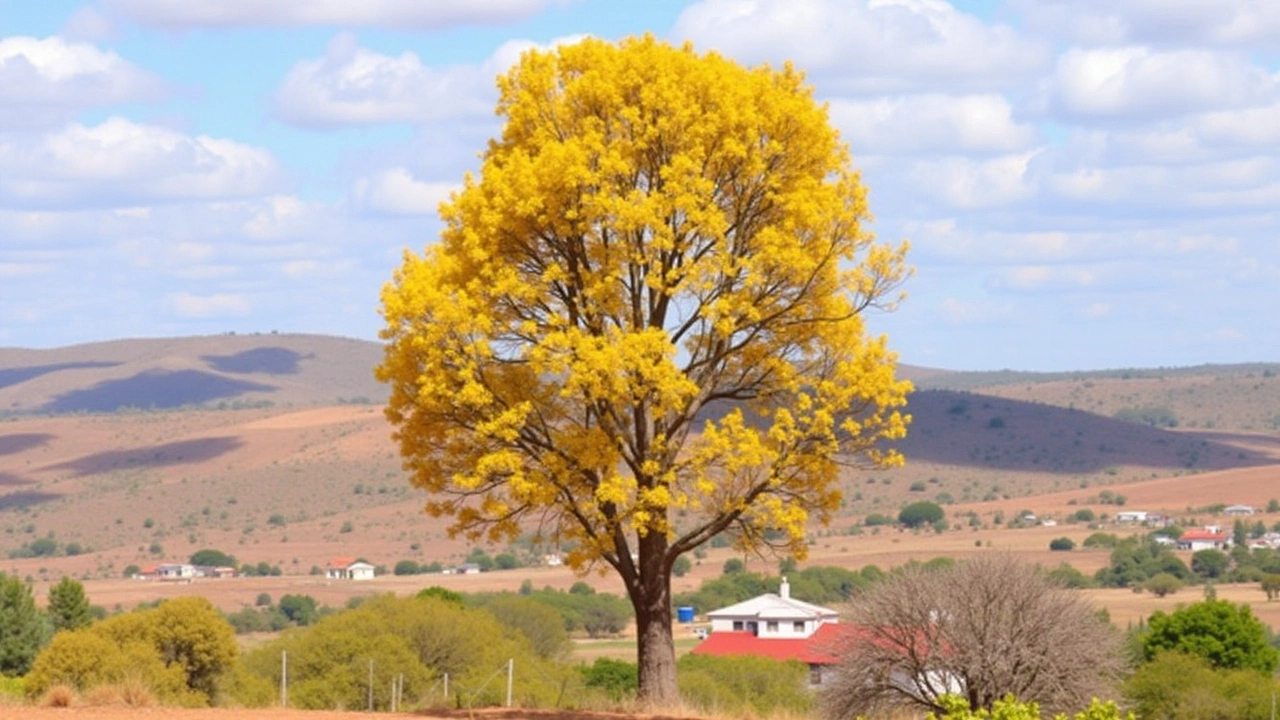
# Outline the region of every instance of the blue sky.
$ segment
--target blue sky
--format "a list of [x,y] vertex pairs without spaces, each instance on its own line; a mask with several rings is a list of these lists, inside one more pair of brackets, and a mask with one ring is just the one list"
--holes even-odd
[[877,235],[887,240],[910,239],[915,272],[900,310],[871,319],[907,363],[955,369],[1062,370],[1280,360],[1280,4],[1270,0],[656,0],[361,0],[97,0],[0,0],[0,346],[51,347],[123,337],[287,331],[376,338],[378,293],[406,247],[419,250],[437,235],[436,205],[477,162],[485,140],[498,132],[493,79],[524,51],[590,35],[612,39],[647,32],[753,64],[792,61],[805,70],[869,184]]

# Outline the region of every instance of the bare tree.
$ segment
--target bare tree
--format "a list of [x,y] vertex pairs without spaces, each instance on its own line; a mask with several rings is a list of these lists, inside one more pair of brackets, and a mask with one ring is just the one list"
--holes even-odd
[[993,702],[1011,692],[1021,700],[1038,702],[1048,714],[1087,707],[1091,697],[1104,693],[1122,670],[1119,633],[1077,592],[1057,586],[1037,568],[1019,563],[1009,555],[992,553],[940,570],[911,569],[886,579],[850,604],[845,622],[851,623],[834,652],[842,659],[820,699],[824,716],[838,720],[906,706],[942,711],[937,699],[948,692],[966,697],[971,707],[991,709]]

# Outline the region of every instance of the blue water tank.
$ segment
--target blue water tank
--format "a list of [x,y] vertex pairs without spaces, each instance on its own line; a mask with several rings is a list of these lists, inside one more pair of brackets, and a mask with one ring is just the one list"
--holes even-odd
[[693,623],[695,616],[695,609],[691,606],[679,606],[677,609],[677,619],[679,623]]

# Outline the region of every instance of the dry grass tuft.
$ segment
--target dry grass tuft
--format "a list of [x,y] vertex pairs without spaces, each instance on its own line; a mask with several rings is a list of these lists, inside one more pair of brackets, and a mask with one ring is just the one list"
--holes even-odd
[[155,698],[149,686],[141,680],[136,678],[130,678],[122,682],[119,686],[120,694],[123,701],[127,706],[137,708],[155,705]]
[[119,687],[114,685],[99,685],[87,691],[84,698],[85,705],[95,707],[119,706],[124,704],[121,691]]
[[41,705],[47,707],[71,707],[77,704],[78,696],[75,688],[67,685],[55,685],[48,690],[40,701]]

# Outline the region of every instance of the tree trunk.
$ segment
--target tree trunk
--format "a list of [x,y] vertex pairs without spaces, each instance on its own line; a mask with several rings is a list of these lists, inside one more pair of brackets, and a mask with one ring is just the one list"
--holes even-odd
[[667,540],[659,533],[652,533],[640,541],[640,561],[639,574],[634,583],[629,583],[629,595],[636,616],[639,682],[638,698],[642,705],[655,709],[673,708],[678,701],[670,589],[670,574],[665,562]]

